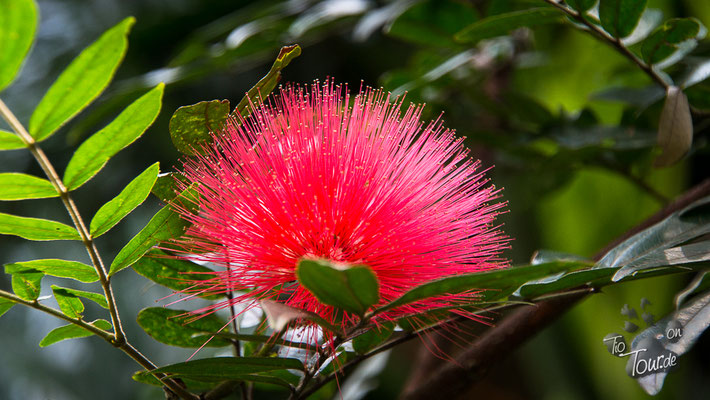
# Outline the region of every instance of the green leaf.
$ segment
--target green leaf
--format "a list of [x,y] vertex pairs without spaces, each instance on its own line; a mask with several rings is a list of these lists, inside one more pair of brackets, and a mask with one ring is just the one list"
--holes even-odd
[[658,136],[657,140],[662,152],[654,161],[654,167],[665,167],[673,165],[682,159],[691,148],[693,137],[693,124],[689,105],[687,97],[680,88],[671,85],[667,90],[666,97],[659,121]]
[[152,307],[141,310],[137,317],[138,324],[153,338],[159,342],[173,346],[195,348],[203,346],[212,347],[222,347],[230,345],[231,341],[211,336],[226,327],[227,323],[219,318],[214,314],[198,315],[188,315],[189,311],[168,309],[161,307]]
[[165,373],[170,373],[180,377],[189,377],[195,379],[218,379],[222,380],[237,379],[241,376],[246,375],[277,370],[285,370],[290,369],[304,371],[304,365],[300,360],[289,358],[225,357],[215,357],[183,362],[159,368],[154,372]]
[[321,303],[362,315],[372,306],[379,301],[379,284],[376,276],[372,269],[363,265],[357,265],[351,266],[331,263],[325,260],[314,260],[304,259],[299,261],[296,271],[296,275],[300,284],[313,294]]
[[21,173],[0,173],[0,200],[18,200],[59,197],[58,193],[50,181],[34,176]]
[[283,46],[278,55],[269,72],[254,86],[250,89],[238,104],[235,110],[243,116],[249,115],[252,112],[249,106],[250,102],[256,105],[263,101],[273,90],[281,79],[281,71],[295,58],[301,54],[301,49],[299,45]]
[[52,285],[52,289],[56,300],[62,313],[71,318],[75,318],[76,319],[81,318],[85,308],[83,304],[79,298],[71,293],[70,293],[65,289],[55,285]]
[[436,296],[456,294],[474,290],[485,290],[482,300],[489,301],[505,297],[522,285],[530,281],[539,279],[562,272],[578,270],[592,265],[588,262],[576,261],[558,261],[541,264],[506,268],[492,271],[453,276],[426,283],[412,289],[393,301],[376,310],[375,313],[379,313],[417,301]]
[[600,0],[599,7],[599,17],[602,27],[610,34],[614,37],[621,39],[627,37],[633,32],[641,17],[646,7],[647,0]]
[[0,92],[11,83],[19,70],[24,59],[32,44],[35,34],[37,23],[37,8],[33,0],[0,0],[0,43],[2,43],[2,51],[0,51]]
[[670,215],[662,221],[630,237],[606,253],[593,268],[598,269],[610,268],[617,270],[624,266],[631,265],[639,260],[652,255],[661,253],[668,249],[703,236],[710,232],[710,195],[693,203],[685,208]]
[[123,58],[127,48],[127,35],[135,21],[134,17],[129,17],[107,31],[96,41],[84,50],[61,74],[42,99],[30,118],[29,127],[30,134],[38,141],[44,140],[66,123],[87,106],[106,88]]
[[628,276],[634,275],[641,271],[646,270],[669,266],[682,267],[690,264],[701,263],[704,265],[710,264],[710,241],[704,241],[702,242],[689,244],[656,251],[639,258],[617,270],[613,278],[614,282],[620,280]]
[[144,201],[150,193],[151,189],[157,178],[159,171],[159,163],[156,162],[128,184],[119,195],[101,207],[90,222],[90,232],[93,237],[98,237],[108,231]]
[[356,337],[352,340],[353,347],[356,352],[360,354],[364,354],[373,349],[388,339],[392,335],[395,323],[391,322],[388,322],[372,328],[366,332]]
[[700,271],[695,277],[688,285],[687,287],[677,293],[675,297],[675,304],[676,308],[679,308],[689,299],[700,293],[710,289],[710,270],[706,270]]
[[216,295],[208,290],[211,286],[207,283],[203,285],[197,283],[196,281],[203,281],[216,277],[215,273],[210,269],[188,261],[177,259],[158,249],[153,249],[146,254],[133,264],[133,269],[139,274],[159,284],[167,287],[176,291],[188,290],[190,294],[195,293],[200,296],[210,299],[216,299],[222,297],[221,295]]
[[12,301],[4,298],[0,298],[0,317],[5,313],[11,308],[16,304]]
[[447,1],[425,2],[416,4],[402,14],[389,26],[385,28],[387,34],[411,42],[439,48],[443,46],[452,47],[460,47],[453,39],[453,35],[473,22],[479,19],[478,12],[470,5],[462,2],[446,0]]
[[575,10],[583,13],[591,9],[597,2],[597,0],[566,0],[566,1],[569,5],[569,6]]
[[696,39],[701,30],[700,22],[693,18],[682,18],[667,20],[663,25],[658,28],[647,38],[643,42],[641,48],[641,53],[644,60],[649,64],[655,64],[665,59],[673,54],[678,49],[678,45],[683,42]]
[[164,84],[161,83],[136,100],[122,111],[111,123],[90,137],[80,146],[72,157],[64,174],[63,181],[65,185],[70,191],[79,187],[100,171],[110,158],[139,138],[156,119],[160,111],[164,88]]
[[0,213],[0,234],[13,235],[21,237],[30,240],[38,241],[57,240],[82,240],[76,230],[69,226],[58,222],[42,219],[15,216],[8,214]]
[[0,150],[9,150],[25,148],[23,141],[16,135],[11,132],[0,130]]
[[[64,340],[76,338],[87,337],[93,335],[92,332],[74,324],[70,324],[52,330],[40,341],[39,346],[41,347],[45,347]],[[103,319],[99,319],[90,323],[90,324],[107,331],[113,328],[112,327],[111,323]]]
[[181,180],[182,176],[171,172],[165,173],[159,174],[157,179],[152,189],[151,188],[151,193],[164,202],[168,202],[172,200],[179,194],[179,190],[176,184],[176,178]]
[[[164,386],[164,384],[148,371],[142,370],[136,372],[132,375],[132,379],[137,382],[148,384],[160,387]],[[181,382],[184,383],[189,390],[202,392],[207,391],[211,389],[219,383],[215,381],[213,382],[204,382],[181,378]]]
[[17,271],[12,274],[11,283],[13,291],[18,297],[28,301],[33,301],[38,298],[41,290],[41,281],[44,275],[42,272],[30,269],[24,269],[26,270]]
[[4,265],[7,274],[12,274],[16,271],[31,269],[39,271],[47,275],[64,278],[71,278],[85,283],[96,282],[99,278],[96,271],[93,267],[80,262],[55,259],[42,259],[23,262],[18,262]]
[[80,290],[67,288],[63,288],[53,285],[52,288],[54,289],[56,288],[61,290],[63,296],[72,296],[77,298],[81,297],[89,300],[94,302],[104,309],[108,309],[108,303],[105,296],[100,293],[91,292]]
[[[155,214],[145,227],[123,247],[113,261],[110,268],[109,275],[110,276],[123,269],[130,266],[137,261],[148,251],[154,246],[163,241],[181,236],[190,224],[177,213],[172,210],[171,205],[167,205]],[[185,197],[187,190],[180,195]]]
[[169,128],[171,139],[176,149],[182,153],[190,155],[201,153],[202,147],[210,143],[212,140],[211,134],[220,132],[228,118],[230,111],[230,105],[228,100],[213,100],[211,101],[204,101],[191,105],[178,108],[172,116],[169,123]]
[[458,42],[468,44],[474,44],[481,40],[506,35],[513,30],[522,27],[528,27],[550,23],[560,22],[563,18],[562,14],[558,11],[554,9],[545,7],[540,7],[500,14],[485,18],[470,25],[455,34],[454,39]]

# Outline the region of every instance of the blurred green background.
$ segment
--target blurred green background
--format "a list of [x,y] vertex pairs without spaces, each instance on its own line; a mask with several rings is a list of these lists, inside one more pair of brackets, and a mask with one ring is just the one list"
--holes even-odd
[[[42,95],[75,55],[113,24],[132,14],[138,21],[131,34],[129,52],[114,82],[96,103],[42,146],[61,172],[78,144],[113,118],[121,108],[161,80],[167,84],[162,114],[141,140],[114,158],[103,172],[77,192],[76,199],[82,211],[89,216],[157,158],[164,172],[179,164],[179,156],[170,141],[166,123],[178,106],[214,99],[229,99],[233,105],[265,74],[281,45],[299,43],[304,52],[283,71],[284,82],[306,83],[331,77],[356,91],[362,84],[383,87],[416,103],[427,102],[426,118],[436,118],[442,111],[447,126],[466,138],[473,156],[481,159],[495,185],[503,188],[509,212],[501,217],[505,232],[515,239],[507,255],[515,264],[526,263],[536,249],[551,249],[590,257],[615,238],[661,208],[663,203],[708,176],[707,127],[698,125],[693,154],[675,167],[658,170],[649,167],[661,99],[645,105],[648,95],[620,102],[610,88],[644,89],[652,82],[611,48],[567,24],[546,24],[468,46],[453,42],[452,34],[481,17],[544,3],[540,1],[374,1],[354,0],[306,1],[96,0],[39,0],[41,20],[37,40],[18,80],[1,97],[25,123]],[[637,308],[643,296],[653,303],[651,311],[659,317],[671,310],[673,296],[691,277],[673,276],[613,286],[585,301],[496,367],[487,379],[473,386],[462,398],[541,399],[636,399],[649,397],[624,372],[625,362],[608,354],[601,340],[606,334],[624,329],[620,308],[627,303]],[[0,320],[0,399],[155,399],[163,396],[160,390],[130,380],[138,365],[97,338],[67,341],[40,350],[38,340],[61,322],[16,306]],[[158,364],[184,361],[193,351],[169,348],[152,340],[131,320],[141,308],[153,306],[170,293],[128,270],[113,280],[127,335]],[[681,370],[671,374],[659,398],[705,398],[710,389],[709,340],[704,338],[680,360]],[[87,261],[80,243],[30,243],[14,237],[0,237],[0,263],[58,256]],[[402,389],[420,344],[412,342],[394,351],[366,398],[394,398]],[[161,205],[153,197],[98,243],[99,250],[110,259]],[[710,26],[710,1],[648,0],[649,8],[662,11],[664,17],[693,16]],[[0,203],[0,212],[57,219],[58,199]],[[27,152],[19,150],[0,155],[0,172],[19,171],[40,175],[41,171]],[[696,108],[710,106],[710,84],[702,82],[687,93]],[[710,46],[702,42],[692,55],[706,58]],[[645,191],[633,179],[644,181],[651,188]],[[9,288],[9,277],[2,277],[0,287]]]

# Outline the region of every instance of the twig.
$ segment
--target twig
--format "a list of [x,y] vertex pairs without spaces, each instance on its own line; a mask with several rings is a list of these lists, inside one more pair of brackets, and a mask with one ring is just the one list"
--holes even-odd
[[621,39],[613,37],[605,31],[589,21],[583,14],[566,6],[555,0],[542,0],[552,5],[563,12],[569,17],[582,24],[592,32],[596,36],[615,48],[618,52],[627,58],[635,64],[651,78],[655,82],[662,87],[667,90],[670,85],[649,65],[639,58],[622,43]]

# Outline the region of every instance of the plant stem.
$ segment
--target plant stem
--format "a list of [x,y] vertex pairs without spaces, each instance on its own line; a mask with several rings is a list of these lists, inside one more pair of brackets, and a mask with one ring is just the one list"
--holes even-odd
[[632,52],[622,43],[621,39],[613,37],[601,28],[591,22],[581,13],[566,6],[556,0],[542,0],[552,5],[563,12],[569,17],[582,24],[592,32],[595,36],[614,47],[620,53],[634,63],[652,79],[656,83],[667,90],[671,85],[662,78],[653,68],[638,57]]
[[[131,357],[148,371],[154,370],[156,366],[131,345],[127,341],[121,323],[110,281],[104,265],[89,231],[66,187],[46,155],[34,139],[3,101],[0,99],[0,115],[11,127],[32,154],[54,187],[71,218],[87,251],[98,276],[106,298],[114,331],[113,335],[82,321],[64,316],[61,312],[42,305],[37,302],[28,302],[7,292],[0,293],[4,297],[21,304],[31,307],[80,326],[102,337]],[[184,399],[195,400],[198,398],[186,390],[175,381],[159,373],[157,377],[168,388]]]

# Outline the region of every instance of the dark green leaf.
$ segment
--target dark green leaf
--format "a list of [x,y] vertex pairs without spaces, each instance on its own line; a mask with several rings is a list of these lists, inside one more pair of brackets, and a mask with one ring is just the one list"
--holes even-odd
[[24,262],[18,262],[4,265],[7,274],[12,274],[16,271],[31,269],[39,271],[47,275],[65,278],[70,278],[87,283],[97,281],[99,278],[95,269],[91,266],[79,262],[56,259],[44,259],[40,260],[35,260]]
[[157,179],[152,189],[151,188],[151,193],[164,202],[168,202],[172,200],[179,194],[179,190],[176,184],[176,179],[181,179],[182,177],[178,174],[170,172],[166,173],[159,174]]
[[376,275],[369,267],[362,265],[351,266],[331,263],[325,260],[312,260],[304,259],[299,261],[296,271],[296,275],[300,284],[311,292],[321,303],[362,315],[372,306],[379,301],[379,285]]
[[51,240],[82,240],[77,232],[74,228],[58,222],[42,219],[15,216],[8,214],[0,213],[0,234],[15,235],[30,240],[40,241]]
[[610,34],[614,37],[621,39],[627,37],[633,32],[641,17],[646,7],[647,0],[600,0],[599,7],[599,17],[602,27]]
[[45,179],[21,173],[0,173],[0,200],[18,200],[59,197],[59,195],[52,183]]
[[62,313],[71,318],[75,318],[76,319],[81,318],[85,308],[83,304],[79,298],[65,289],[55,285],[52,285],[52,289],[56,300]]
[[96,41],[82,52],[61,74],[42,99],[30,118],[29,131],[33,138],[39,141],[45,139],[66,123],[87,106],[104,90],[111,80],[123,57],[127,48],[127,35],[135,21],[134,17],[129,17],[107,31]]
[[16,304],[10,300],[4,298],[0,298],[0,317]]
[[211,134],[220,132],[228,118],[230,111],[230,105],[228,100],[214,100],[210,101],[204,101],[191,105],[178,108],[172,116],[169,123],[169,130],[172,141],[177,150],[185,154],[193,155],[201,152],[201,148],[212,141]]
[[210,269],[189,261],[177,259],[158,249],[153,249],[146,254],[133,264],[133,269],[139,274],[151,280],[156,283],[177,291],[187,290],[191,294],[195,293],[202,297],[213,299],[221,298],[221,295],[216,295],[208,290],[211,287],[208,282],[203,285],[198,284],[197,281],[203,281],[215,278],[215,273]]
[[658,28],[647,38],[642,42],[641,53],[644,60],[649,64],[655,64],[665,59],[674,53],[678,48],[679,44],[688,40],[696,39],[700,31],[701,25],[696,19],[691,18],[681,19],[679,18],[666,21],[663,25]]
[[641,271],[660,267],[671,266],[679,267],[697,263],[710,264],[710,241],[702,241],[704,242],[695,243],[656,251],[639,258],[628,264],[620,268],[613,277],[613,281],[618,281],[628,276],[634,275]]
[[596,4],[598,0],[566,0],[570,7],[580,12],[585,12],[589,10]]
[[25,56],[29,50],[33,41],[37,24],[37,9],[33,0],[0,0],[0,43],[2,43],[2,51],[0,51],[0,92],[12,82],[20,68]]
[[392,335],[394,327],[394,322],[388,322],[372,328],[366,332],[355,337],[352,341],[353,347],[356,352],[360,354],[364,354],[373,349],[385,341]]
[[659,167],[664,167],[672,165],[679,161],[688,151],[692,145],[693,135],[693,124],[687,97],[680,88],[674,86],[670,86],[667,91],[665,100],[659,121],[658,136],[658,144],[662,150],[662,154],[657,157],[654,161],[654,166]]
[[16,135],[11,132],[0,130],[0,150],[9,150],[25,148],[25,146],[21,139]]
[[100,293],[90,292],[81,290],[66,288],[61,288],[53,285],[52,288],[56,288],[61,289],[63,296],[71,296],[84,298],[90,300],[94,302],[104,309],[108,309],[108,303],[105,296]]
[[188,315],[189,311],[168,309],[161,307],[151,307],[140,311],[137,318],[138,324],[152,337],[159,342],[173,346],[184,347],[222,347],[230,345],[231,341],[211,336],[226,327],[227,323],[213,314],[201,315]]
[[258,104],[271,93],[281,79],[281,70],[285,68],[292,60],[301,54],[301,49],[299,45],[283,46],[270,70],[256,85],[251,88],[238,104],[235,111],[239,112],[242,116],[246,116],[250,114],[249,103]]
[[213,358],[199,359],[158,368],[155,372],[170,373],[180,377],[189,377],[195,379],[218,379],[222,380],[239,379],[240,376],[270,371],[291,369],[296,370],[304,370],[304,365],[300,360],[289,358],[268,358],[246,357],[234,358],[236,357],[215,357]]
[[424,2],[415,5],[400,15],[386,30],[386,34],[418,44],[439,47],[443,46],[458,47],[457,43],[453,40],[453,35],[479,18],[477,11],[468,4],[456,1],[444,0],[446,1]]
[[594,269],[612,268],[616,270],[653,254],[657,254],[688,241],[695,239],[710,232],[710,197],[706,197],[693,203],[687,207],[672,214],[662,221],[634,235],[607,252],[601,260],[595,265]]
[[99,172],[110,158],[139,138],[154,121],[160,112],[164,88],[164,84],[161,83],[128,106],[108,125],[90,137],[80,146],[72,157],[68,165],[62,181],[69,190],[73,190],[79,187]]
[[190,224],[185,220],[168,205],[156,213],[153,217],[143,229],[125,245],[112,262],[109,273],[110,276],[136,262],[148,251],[154,246],[163,241],[181,236]]
[[159,171],[159,163],[155,163],[133,180],[123,189],[119,195],[107,203],[99,209],[93,218],[90,225],[90,231],[92,236],[97,237],[108,231],[145,200],[149,194],[151,189],[157,178]]
[[436,296],[454,294],[477,290],[485,290],[482,300],[490,301],[506,296],[522,285],[530,281],[539,279],[562,272],[572,271],[592,266],[588,263],[576,261],[557,261],[548,263],[508,268],[485,272],[454,276],[423,284],[407,292],[397,299],[376,310],[379,313],[420,300]]
[[586,285],[593,287],[597,287],[609,283],[613,274],[613,270],[595,269],[587,269],[589,270],[573,271],[566,274],[553,276],[554,279],[529,282],[520,287],[516,292],[516,295],[525,299],[533,299],[539,296],[546,294],[574,288]]
[[[161,387],[165,385],[153,375],[147,371],[143,370],[138,371],[132,375],[132,380],[142,383]],[[192,380],[184,378],[181,378],[181,382],[185,384],[188,389],[195,391],[205,391],[209,390],[220,383],[217,381],[208,382]]]
[[[51,331],[40,341],[39,346],[41,347],[45,347],[58,342],[69,339],[85,337],[93,335],[93,333],[75,324],[70,324],[55,329]],[[90,323],[96,327],[107,331],[113,328],[112,327],[111,323],[101,318]]]
[[468,26],[457,33],[453,38],[458,42],[468,44],[474,44],[481,40],[506,35],[513,30],[522,27],[529,27],[544,24],[558,22],[562,21],[563,17],[559,11],[551,8],[541,7],[495,15],[478,21]]
[[24,269],[13,273],[12,276],[11,283],[13,291],[17,296],[25,300],[32,301],[38,299],[41,289],[41,281],[44,275],[42,272],[31,269]]

